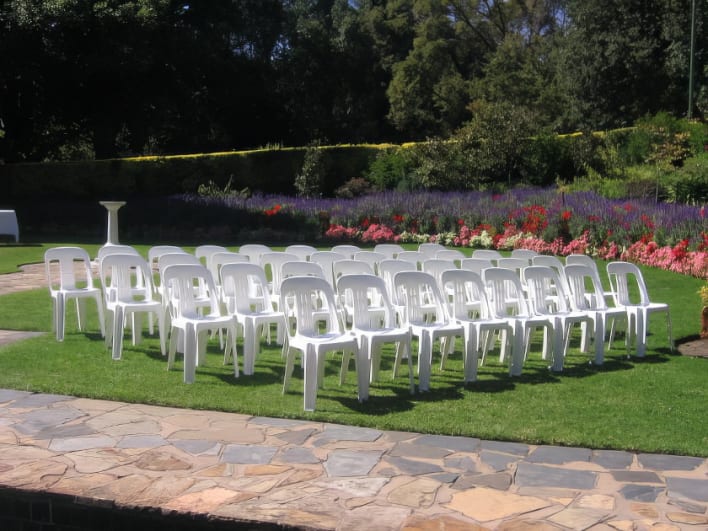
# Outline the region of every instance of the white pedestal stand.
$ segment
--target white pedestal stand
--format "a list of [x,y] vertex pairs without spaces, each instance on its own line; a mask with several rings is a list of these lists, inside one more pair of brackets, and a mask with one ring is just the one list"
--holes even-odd
[[106,246],[119,244],[118,235],[118,210],[127,203],[124,201],[100,201],[99,203],[107,209],[108,215],[108,222]]

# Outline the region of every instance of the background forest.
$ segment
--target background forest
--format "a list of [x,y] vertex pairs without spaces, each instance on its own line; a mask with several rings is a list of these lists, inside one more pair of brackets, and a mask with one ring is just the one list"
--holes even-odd
[[[638,119],[664,110],[675,116],[687,115],[692,0],[315,0],[133,0],[4,0],[0,1],[0,159],[7,162],[104,158],[129,155],[201,152],[273,145],[305,145],[315,142],[397,142],[449,136],[474,123],[475,115],[489,111],[489,102],[508,110],[511,122],[524,124],[523,135],[605,129],[631,125]],[[708,52],[708,8],[699,0],[696,19],[694,117],[708,113],[706,56]]]

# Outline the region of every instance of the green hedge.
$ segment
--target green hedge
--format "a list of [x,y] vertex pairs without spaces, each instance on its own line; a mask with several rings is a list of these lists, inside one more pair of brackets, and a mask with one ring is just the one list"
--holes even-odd
[[[246,188],[264,193],[294,193],[293,182],[302,165],[305,148],[285,148],[241,152],[159,157],[148,157],[72,162],[23,163],[0,165],[0,181],[3,191],[1,202],[5,204],[46,199],[96,200],[129,199],[136,197],[160,197],[189,192],[195,193],[199,185],[211,180],[223,187],[231,177],[234,190]],[[329,169],[322,193],[329,195],[342,183],[352,178],[362,176],[381,146],[333,146],[324,148]]]

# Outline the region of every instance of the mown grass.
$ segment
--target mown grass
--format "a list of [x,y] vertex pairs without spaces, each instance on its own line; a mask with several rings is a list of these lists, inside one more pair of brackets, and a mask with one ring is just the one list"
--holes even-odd
[[[536,341],[521,377],[510,378],[494,352],[480,369],[478,382],[463,386],[459,345],[444,371],[434,370],[429,393],[410,395],[406,367],[394,382],[389,376],[391,353],[388,349],[381,381],[372,385],[370,400],[358,403],[353,365],[346,384],[338,386],[339,356],[329,355],[325,388],[319,391],[316,412],[306,414],[302,409],[302,374],[297,366],[289,392],[282,394],[283,363],[279,347],[263,344],[254,375],[233,377],[233,366],[224,366],[216,341],[210,344],[206,365],[198,368],[195,384],[182,384],[181,360],[173,371],[167,371],[156,338],[147,338],[135,348],[127,339],[122,360],[114,362],[99,335],[95,316],[86,333],[77,331],[72,308],[68,317],[66,341],[58,344],[51,333],[0,348],[0,387],[199,409],[212,409],[278,417],[303,418],[383,429],[474,436],[488,439],[708,456],[708,429],[706,423],[708,360],[683,357],[669,351],[663,316],[652,316],[647,357],[627,359],[621,340],[616,342],[602,367],[589,365],[589,356],[579,353],[577,335],[562,374],[550,373],[540,355],[540,341]],[[699,329],[700,302],[696,293],[702,281],[658,270],[644,269],[652,298],[671,303],[675,339],[679,341],[694,337]],[[0,329],[49,330],[51,321],[50,299],[45,289],[0,296]],[[0,264],[4,261],[3,248],[0,252]]]

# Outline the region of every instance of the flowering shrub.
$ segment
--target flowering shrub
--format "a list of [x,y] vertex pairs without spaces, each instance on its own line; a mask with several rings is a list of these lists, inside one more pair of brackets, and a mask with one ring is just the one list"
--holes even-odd
[[271,223],[282,217],[292,232],[302,229],[293,219],[321,225],[321,235],[328,240],[369,243],[394,242],[416,243],[437,242],[451,246],[500,249],[528,248],[544,254],[562,255],[582,253],[608,260],[622,259],[705,278],[708,274],[708,223],[704,207],[665,203],[656,204],[632,200],[609,200],[591,192],[560,193],[557,189],[537,189],[523,188],[500,194],[480,192],[385,192],[348,199],[338,199],[271,196],[197,198],[202,203],[257,213]]

